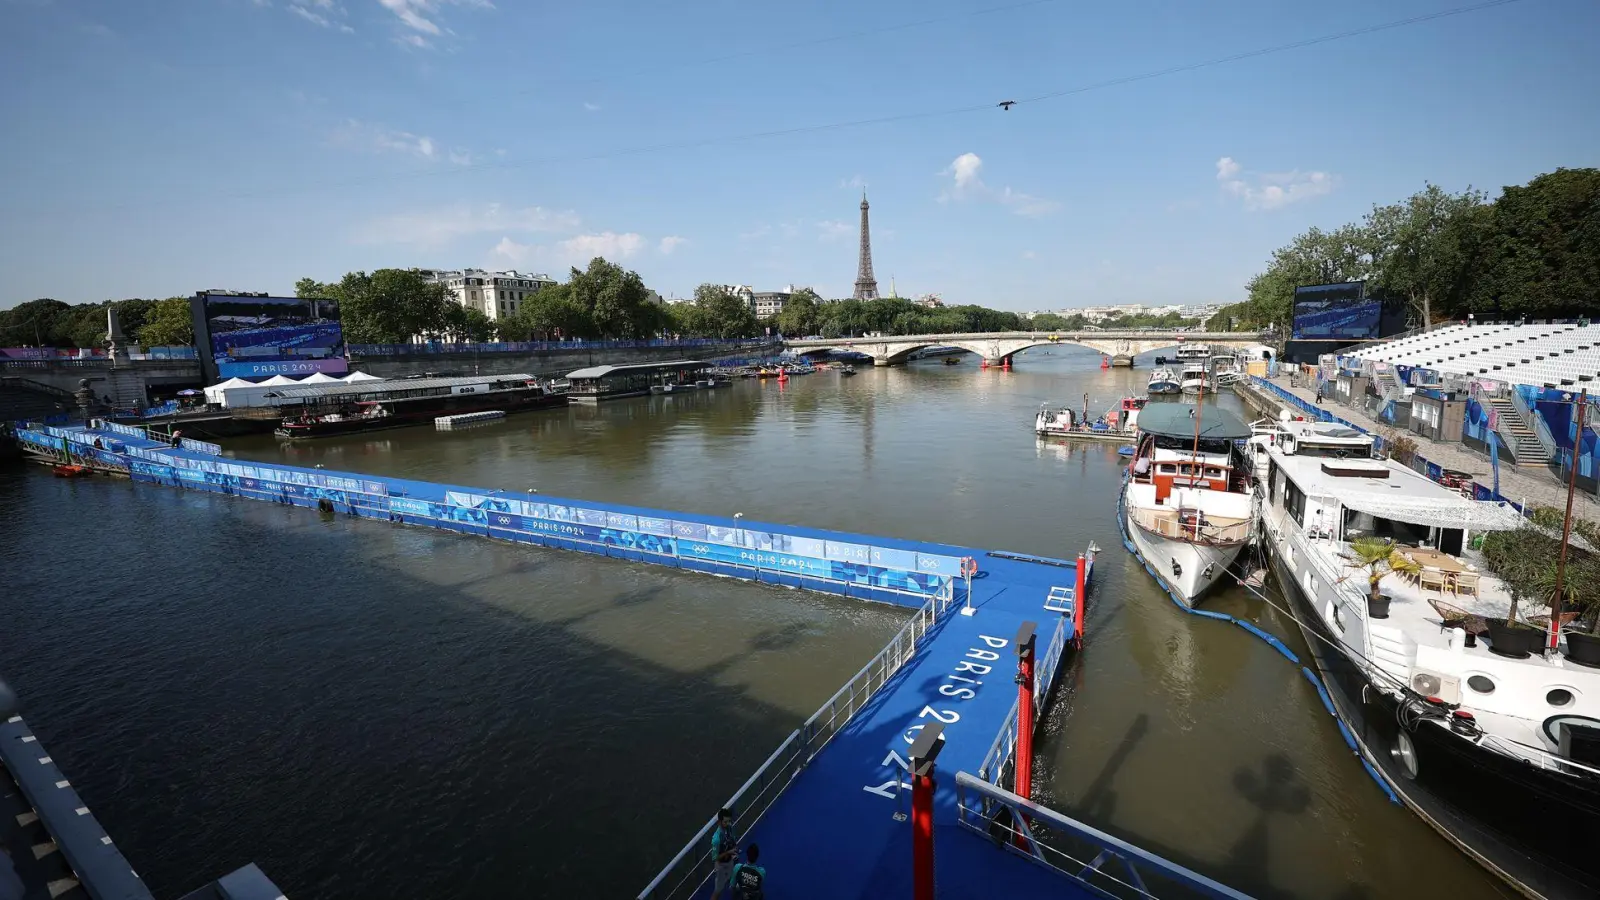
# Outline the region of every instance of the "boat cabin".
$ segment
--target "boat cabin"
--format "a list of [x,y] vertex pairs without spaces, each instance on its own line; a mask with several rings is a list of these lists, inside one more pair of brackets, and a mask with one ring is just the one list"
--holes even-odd
[[1252,470],[1234,443],[1249,438],[1252,431],[1235,414],[1221,409],[1201,409],[1185,404],[1160,404],[1145,408],[1140,415],[1141,440],[1137,457],[1131,468],[1134,483],[1154,485],[1156,504],[1165,504],[1177,488],[1243,493],[1247,490]]
[[593,366],[569,373],[567,379],[570,384],[570,398],[577,402],[594,403],[605,400],[649,394],[653,385],[692,387],[703,381],[709,382],[707,374],[712,365],[701,361],[679,360],[646,364]]

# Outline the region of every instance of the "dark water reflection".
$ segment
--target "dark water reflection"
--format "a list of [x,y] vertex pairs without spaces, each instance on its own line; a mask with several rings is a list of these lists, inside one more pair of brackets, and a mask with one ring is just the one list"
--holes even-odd
[[[9,516],[0,556],[8,591],[0,600],[0,664],[31,704],[33,723],[154,888],[169,895],[242,862],[256,859],[294,896],[626,895],[636,890],[778,742],[883,644],[904,618],[897,610],[636,565],[124,484],[63,482],[16,470],[0,475],[0,501]],[[1038,403],[1089,400],[1096,411],[1142,385],[1149,371],[1100,370],[1094,355],[1066,348],[1023,356],[1012,374],[934,365],[805,378],[526,415],[457,433],[412,429],[295,447],[262,438],[228,445],[236,456],[482,486],[1060,555],[1102,546],[1090,644],[1042,738],[1040,782],[1053,804],[1262,897],[1496,896],[1491,880],[1368,782],[1299,673],[1269,648],[1232,626],[1183,616],[1120,548],[1113,515],[1121,463],[1112,447],[1040,443],[1030,433]],[[1213,604],[1288,636],[1293,623],[1237,590]]]

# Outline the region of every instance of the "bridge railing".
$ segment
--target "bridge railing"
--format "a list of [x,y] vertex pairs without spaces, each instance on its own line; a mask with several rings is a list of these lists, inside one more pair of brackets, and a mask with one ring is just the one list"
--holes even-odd
[[1093,893],[1116,900],[1146,900],[1150,898],[1202,896],[1222,900],[1252,900],[1244,894],[1057,811],[1039,805],[966,772],[956,772],[958,822],[963,827],[994,842],[1006,852],[1031,860],[1089,888]]
[[476,343],[434,342],[410,344],[348,344],[350,356],[385,356],[477,353],[481,354],[518,353],[559,350],[666,348],[735,348],[761,346],[776,343],[781,339],[773,338],[720,339],[710,338],[537,341]]
[[[735,813],[741,831],[748,832],[777,799],[785,787],[808,765],[834,735],[838,734],[887,682],[914,656],[924,637],[951,603],[951,598],[943,595],[929,600],[888,644],[780,745],[724,805]],[[676,900],[693,896],[715,869],[709,843],[717,822],[714,815],[638,896],[640,900]]]

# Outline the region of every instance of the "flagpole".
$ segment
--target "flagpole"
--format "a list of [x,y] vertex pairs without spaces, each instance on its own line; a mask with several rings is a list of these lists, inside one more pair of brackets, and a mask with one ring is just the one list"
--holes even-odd
[[1560,630],[1560,623],[1565,571],[1571,534],[1572,517],[1579,458],[1588,404],[1586,387],[1579,396],[1572,458],[1568,486],[1559,557],[1556,571],[1555,592],[1551,602],[1550,639],[1549,648],[1552,652],[1558,649]]

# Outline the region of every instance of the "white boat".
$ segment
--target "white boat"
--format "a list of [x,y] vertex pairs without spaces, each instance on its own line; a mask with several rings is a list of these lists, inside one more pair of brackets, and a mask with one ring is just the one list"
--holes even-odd
[[1152,373],[1147,386],[1147,394],[1152,395],[1169,395],[1181,393],[1181,382],[1177,374],[1171,369],[1163,366],[1158,368]]
[[1229,411],[1174,404],[1150,404],[1141,413],[1139,423],[1141,437],[1133,463],[1129,467],[1118,508],[1123,530],[1136,554],[1175,598],[1191,608],[1206,591],[1226,578],[1227,570],[1252,536],[1251,464],[1233,443],[1250,437],[1250,427]]
[[[1268,475],[1258,482],[1262,542],[1325,686],[1331,702],[1345,734],[1371,771],[1422,819],[1525,896],[1553,900],[1593,897],[1600,870],[1592,839],[1600,833],[1600,670],[1572,660],[1576,635],[1556,636],[1566,654],[1544,651],[1548,631],[1504,628],[1511,601],[1504,584],[1476,566],[1487,563],[1470,549],[1472,533],[1516,529],[1522,518],[1506,504],[1470,500],[1395,462],[1371,458],[1371,435],[1338,435],[1297,421],[1260,438]],[[1353,539],[1384,537],[1421,568],[1414,578],[1395,573],[1381,579],[1374,599],[1365,569],[1351,559]],[[1523,617],[1550,611],[1524,597]]]
[[1047,404],[1042,404],[1036,416],[1035,429],[1037,435],[1064,435],[1080,429],[1081,415],[1068,406],[1051,407]]
[[1205,362],[1199,361],[1189,363],[1184,366],[1180,378],[1182,392],[1186,394],[1200,394],[1210,391],[1212,387],[1209,376],[1209,371]]

